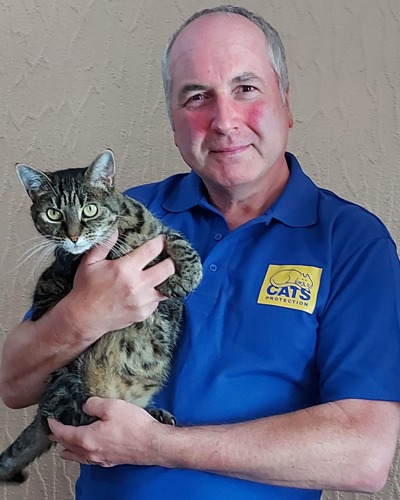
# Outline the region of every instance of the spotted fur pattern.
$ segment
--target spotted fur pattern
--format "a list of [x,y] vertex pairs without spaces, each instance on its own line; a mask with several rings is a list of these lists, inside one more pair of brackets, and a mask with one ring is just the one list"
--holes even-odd
[[[55,254],[55,260],[43,273],[39,279],[34,294],[32,320],[36,320],[57,303],[71,290],[74,276],[82,254],[91,247],[101,244],[118,228],[120,238],[108,256],[111,260],[121,257],[157,235],[164,234],[166,239],[166,253],[175,261],[176,273],[157,288],[169,298],[160,303],[156,311],[147,319],[123,329],[107,333],[72,362],[52,373],[40,401],[35,419],[0,456],[0,482],[21,483],[28,477],[24,470],[34,459],[51,448],[47,418],[52,417],[63,423],[77,426],[89,424],[95,420],[83,412],[82,405],[92,395],[123,399],[145,408],[167,379],[181,319],[184,298],[198,285],[203,273],[199,256],[181,235],[165,226],[140,203],[122,194],[113,187],[115,168],[113,152],[106,150],[88,167],[45,173],[25,165],[17,165],[17,172],[32,201],[31,213],[36,227]],[[150,410],[154,417],[166,423],[174,424],[174,417],[164,410]]]

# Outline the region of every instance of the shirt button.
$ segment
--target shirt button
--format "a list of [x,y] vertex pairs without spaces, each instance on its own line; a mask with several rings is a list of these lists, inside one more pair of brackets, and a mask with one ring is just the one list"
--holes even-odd
[[210,264],[209,266],[209,270],[213,272],[216,272],[218,270],[218,266],[215,264]]
[[214,236],[214,238],[216,241],[220,241],[223,237],[224,236],[220,233],[216,233]]

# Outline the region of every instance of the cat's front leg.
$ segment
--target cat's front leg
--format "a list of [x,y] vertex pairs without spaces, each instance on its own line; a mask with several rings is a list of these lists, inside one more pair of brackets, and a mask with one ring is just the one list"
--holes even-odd
[[178,234],[171,232],[166,235],[166,252],[173,260],[175,264],[175,274],[170,277],[157,288],[162,293],[168,297],[180,298],[184,298],[193,290],[197,287],[201,280],[202,276],[202,265],[201,260],[198,254],[185,239]]

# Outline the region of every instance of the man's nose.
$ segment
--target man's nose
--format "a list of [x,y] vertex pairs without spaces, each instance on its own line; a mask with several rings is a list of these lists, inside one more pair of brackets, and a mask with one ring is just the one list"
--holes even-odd
[[238,107],[238,103],[234,101],[235,100],[228,96],[217,96],[213,105],[213,112],[211,125],[211,129],[221,134],[226,134],[238,127],[239,111],[237,108]]

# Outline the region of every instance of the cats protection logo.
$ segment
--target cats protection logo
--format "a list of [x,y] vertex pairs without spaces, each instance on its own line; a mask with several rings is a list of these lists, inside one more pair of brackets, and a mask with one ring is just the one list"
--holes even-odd
[[275,265],[270,265],[267,270],[258,298],[257,303],[264,304],[300,310],[312,314],[315,308],[319,288],[322,269],[317,267],[296,265],[285,265],[281,266]]

